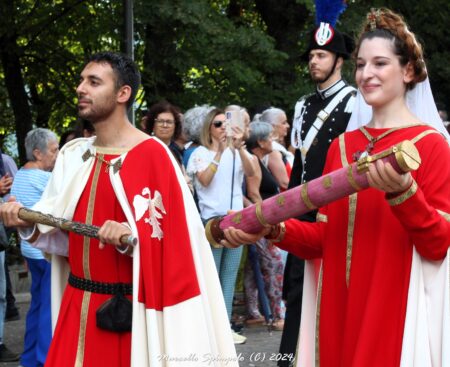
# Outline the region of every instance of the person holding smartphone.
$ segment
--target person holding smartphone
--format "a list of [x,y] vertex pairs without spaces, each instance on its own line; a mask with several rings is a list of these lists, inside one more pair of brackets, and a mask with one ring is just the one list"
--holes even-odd
[[[253,168],[250,155],[245,149],[244,132],[238,125],[229,126],[229,136],[226,132],[226,118],[225,113],[222,109],[214,108],[206,116],[200,136],[200,145],[192,154],[188,162],[187,171],[193,181],[198,200],[200,214],[204,222],[213,217],[227,214],[228,210],[239,210],[243,208],[243,196],[242,187],[244,175],[253,176]],[[229,319],[231,318],[234,289],[242,253],[242,249],[217,248],[211,247],[219,276]],[[241,344],[245,342],[246,338],[233,332],[235,344]]]

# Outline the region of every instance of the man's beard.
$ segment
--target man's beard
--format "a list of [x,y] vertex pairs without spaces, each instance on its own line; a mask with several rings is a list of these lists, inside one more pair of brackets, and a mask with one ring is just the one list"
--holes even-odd
[[115,105],[112,103],[102,103],[104,104],[95,106],[91,104],[90,108],[86,108],[78,111],[78,116],[83,119],[87,120],[94,124],[98,121],[102,121],[106,119],[113,112]]
[[329,78],[331,70],[332,70],[331,67],[324,71],[321,71],[320,74],[314,75],[310,72],[310,76],[312,81],[316,84],[319,84],[324,82]]
[[333,64],[326,70],[322,70],[321,74],[323,75],[314,78],[310,70],[310,74],[312,81],[316,84],[320,84],[324,83],[332,77],[336,70],[337,60],[338,62],[338,57],[339,56],[335,55]]

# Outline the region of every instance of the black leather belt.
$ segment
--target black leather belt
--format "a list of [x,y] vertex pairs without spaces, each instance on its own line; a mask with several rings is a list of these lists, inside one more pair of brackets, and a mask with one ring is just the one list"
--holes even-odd
[[106,283],[94,281],[78,277],[70,273],[68,281],[71,286],[75,288],[94,293],[105,294],[110,294],[112,295],[120,293],[124,295],[132,295],[132,284],[126,283]]

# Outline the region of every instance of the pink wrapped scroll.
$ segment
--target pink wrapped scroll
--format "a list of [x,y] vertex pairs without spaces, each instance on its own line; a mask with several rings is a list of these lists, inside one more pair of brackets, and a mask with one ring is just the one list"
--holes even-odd
[[406,140],[382,152],[371,156],[367,155],[354,163],[297,187],[291,189],[239,211],[226,216],[213,218],[205,225],[206,235],[210,243],[216,247],[221,247],[219,242],[224,238],[223,230],[229,227],[239,228],[248,233],[257,233],[265,227],[279,223],[287,219],[301,215],[369,187],[368,180],[366,174],[370,163],[380,159],[391,164],[398,173],[405,173],[418,168],[421,162],[417,149],[411,141]]

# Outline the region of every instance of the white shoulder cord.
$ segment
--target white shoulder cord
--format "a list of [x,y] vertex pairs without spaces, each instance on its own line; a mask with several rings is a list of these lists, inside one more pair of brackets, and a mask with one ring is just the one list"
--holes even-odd
[[295,110],[292,129],[291,132],[291,145],[296,149],[298,149],[301,145],[301,132],[303,121],[303,115],[306,109],[307,108],[303,105],[305,104],[306,97],[298,101],[295,106]]

